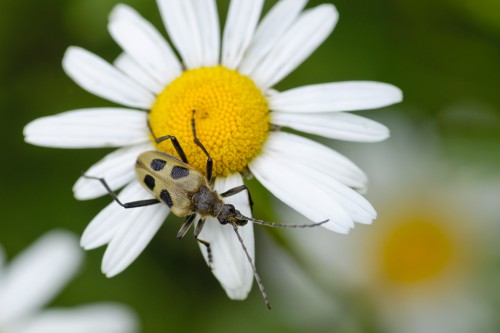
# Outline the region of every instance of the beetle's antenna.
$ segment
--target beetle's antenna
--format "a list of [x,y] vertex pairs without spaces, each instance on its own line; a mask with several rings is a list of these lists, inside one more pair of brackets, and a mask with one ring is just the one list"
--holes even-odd
[[249,254],[247,249],[240,234],[239,235],[237,224],[233,223],[232,222],[233,228],[240,242],[249,262],[252,268],[254,276],[265,303],[269,310],[271,310],[271,306],[268,299],[267,293],[265,292],[263,284],[256,270],[255,264],[254,263],[250,255]]
[[239,219],[250,221],[256,224],[258,224],[270,227],[283,228],[307,228],[319,226],[329,221],[328,219],[317,223],[305,224],[288,224],[274,223],[261,220],[248,217],[244,216],[245,215],[238,214],[237,217]]

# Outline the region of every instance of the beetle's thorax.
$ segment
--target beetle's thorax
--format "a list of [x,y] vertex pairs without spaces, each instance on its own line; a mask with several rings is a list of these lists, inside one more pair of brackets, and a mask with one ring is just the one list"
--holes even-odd
[[191,211],[199,214],[202,216],[210,216],[217,217],[224,204],[222,200],[216,192],[203,185],[199,188],[198,192],[194,193],[192,197],[192,204]]

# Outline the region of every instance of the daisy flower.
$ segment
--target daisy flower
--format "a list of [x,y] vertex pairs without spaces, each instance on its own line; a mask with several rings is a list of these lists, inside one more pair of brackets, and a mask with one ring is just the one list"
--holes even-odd
[[[379,193],[384,193],[373,198],[380,213],[377,228],[356,230],[348,239],[319,234],[313,239],[297,233],[291,234],[291,240],[310,267],[324,285],[344,292],[351,291],[355,301],[364,300],[367,304],[362,308],[374,318],[367,320],[380,326],[374,331],[418,333],[496,332],[495,325],[496,311],[493,299],[487,300],[495,288],[498,278],[494,273],[493,262],[498,259],[498,225],[500,188],[498,180],[485,180],[458,172],[456,166],[440,159],[443,154],[436,149],[440,142],[429,140],[433,132],[427,132],[423,135],[408,138],[409,126],[398,126],[402,131],[393,135],[399,139],[378,151],[377,156],[383,163],[376,161],[373,153],[363,150],[358,157],[360,161],[370,161],[371,186]],[[291,222],[298,220],[298,216],[293,217],[283,210],[283,216]],[[349,315],[338,316],[339,321],[345,320]],[[324,321],[330,321],[332,317],[324,317]],[[352,322],[361,322],[359,317]]]
[[120,305],[107,303],[82,306],[69,309],[51,309],[41,311],[41,307],[50,302],[75,274],[83,260],[83,256],[77,240],[72,234],[60,231],[54,231],[46,234],[8,264],[5,264],[4,254],[0,247],[0,331],[4,333],[127,333],[137,332],[137,324],[135,315],[128,309]]
[[[369,223],[377,216],[371,205],[353,189],[364,189],[366,182],[366,175],[347,158],[332,150],[307,138],[281,131],[282,127],[335,139],[370,142],[384,140],[390,134],[385,126],[363,117],[345,112],[383,107],[401,101],[401,91],[390,84],[360,81],[316,84],[279,92],[272,88],[295,69],[329,36],[337,22],[338,14],[334,6],[327,3],[305,10],[306,0],[281,0],[259,21],[264,0],[231,0],[224,29],[220,35],[219,18],[215,0],[157,0],[158,6],[167,32],[181,59],[157,29],[127,5],[117,5],[110,15],[108,30],[124,52],[111,64],[80,47],[70,47],[63,58],[63,68],[74,81],[89,92],[128,108],[111,107],[75,110],[33,121],[24,129],[25,141],[36,145],[63,148],[120,147],[87,170],[85,174],[105,178],[114,191],[124,187],[119,196],[122,202],[151,198],[134,176],[134,163],[141,152],[155,149],[171,154],[176,154],[170,142],[155,143],[151,131],[157,136],[175,135],[184,149],[190,164],[198,170],[205,170],[206,157],[194,143],[191,128],[192,111],[196,110],[196,125],[199,138],[213,158],[214,187],[219,193],[243,183],[242,176],[253,175],[274,195],[312,221],[330,220],[322,227],[345,234],[356,222]],[[109,277],[119,274],[135,260],[158,230],[170,211],[163,205],[126,210],[113,202],[94,218],[84,233],[80,244],[87,250],[108,244],[101,269]],[[215,218],[209,218],[199,237],[211,243],[214,260],[213,272],[231,299],[245,299],[252,285],[252,270],[231,227],[222,226]],[[80,178],[74,186],[76,199],[90,199],[105,195],[105,189],[96,181]],[[249,203],[244,192],[226,199],[244,214],[251,216]],[[240,229],[252,258],[254,254],[254,239],[252,225]],[[206,261],[208,254],[202,249]]]

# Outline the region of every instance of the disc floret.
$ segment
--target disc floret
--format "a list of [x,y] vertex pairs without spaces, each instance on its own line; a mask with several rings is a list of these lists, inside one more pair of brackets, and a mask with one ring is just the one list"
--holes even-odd
[[[165,88],[158,96],[149,116],[150,126],[155,136],[174,135],[183,146],[190,164],[198,170],[205,171],[206,157],[193,142],[193,135],[191,131],[191,119],[194,109],[198,135],[211,155],[214,162],[214,176],[225,176],[231,173],[243,171],[250,161],[259,154],[262,146],[268,135],[270,118],[268,104],[263,94],[255,85],[252,80],[234,70],[230,70],[222,66],[203,68],[186,71]],[[163,142],[156,145],[159,150],[175,155],[175,151],[169,142]]]

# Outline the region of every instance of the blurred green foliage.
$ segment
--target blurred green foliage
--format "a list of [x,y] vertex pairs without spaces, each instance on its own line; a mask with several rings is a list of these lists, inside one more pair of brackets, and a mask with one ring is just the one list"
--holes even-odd
[[[391,83],[404,90],[405,100],[401,106],[366,113],[374,118],[381,114],[395,114],[436,127],[445,144],[445,153],[460,166],[474,166],[491,175],[497,174],[500,155],[500,2],[493,0],[378,0],[339,0],[334,2],[340,13],[340,22],[331,37],[297,70],[277,86],[278,90],[311,83],[350,80],[371,80]],[[63,150],[34,147],[23,142],[22,129],[25,124],[36,118],[82,107],[106,106],[111,104],[82,90],[63,73],[61,66],[62,55],[69,45],[79,45],[111,60],[120,52],[106,31],[107,15],[118,0],[1,0],[0,5],[0,123],[2,128],[1,203],[0,241],[11,257],[50,228],[66,228],[80,235],[90,220],[109,202],[109,197],[82,203],[73,198],[71,188],[80,173],[108,152],[104,150]],[[205,265],[195,243],[187,239],[180,241],[174,240],[180,220],[171,216],[138,261],[113,280],[105,278],[99,271],[103,249],[87,253],[86,264],[79,276],[54,303],[60,307],[105,300],[124,302],[134,308],[142,319],[144,332],[188,331],[223,332],[301,332],[350,331],[337,322],[318,322],[306,329],[292,325],[288,318],[295,315],[277,307],[268,313],[255,287],[247,301],[231,302]],[[256,216],[273,219],[269,195],[255,180],[250,183],[256,200]],[[161,20],[154,1],[125,0],[163,31]],[[256,227],[257,261],[277,249],[261,229]],[[262,270],[261,274],[268,287],[271,300],[279,304],[283,296],[274,291],[277,282],[269,281],[270,273]],[[222,22],[229,1],[219,1]],[[274,1],[266,1],[265,9],[270,8]],[[314,0],[309,7],[325,2]]]

